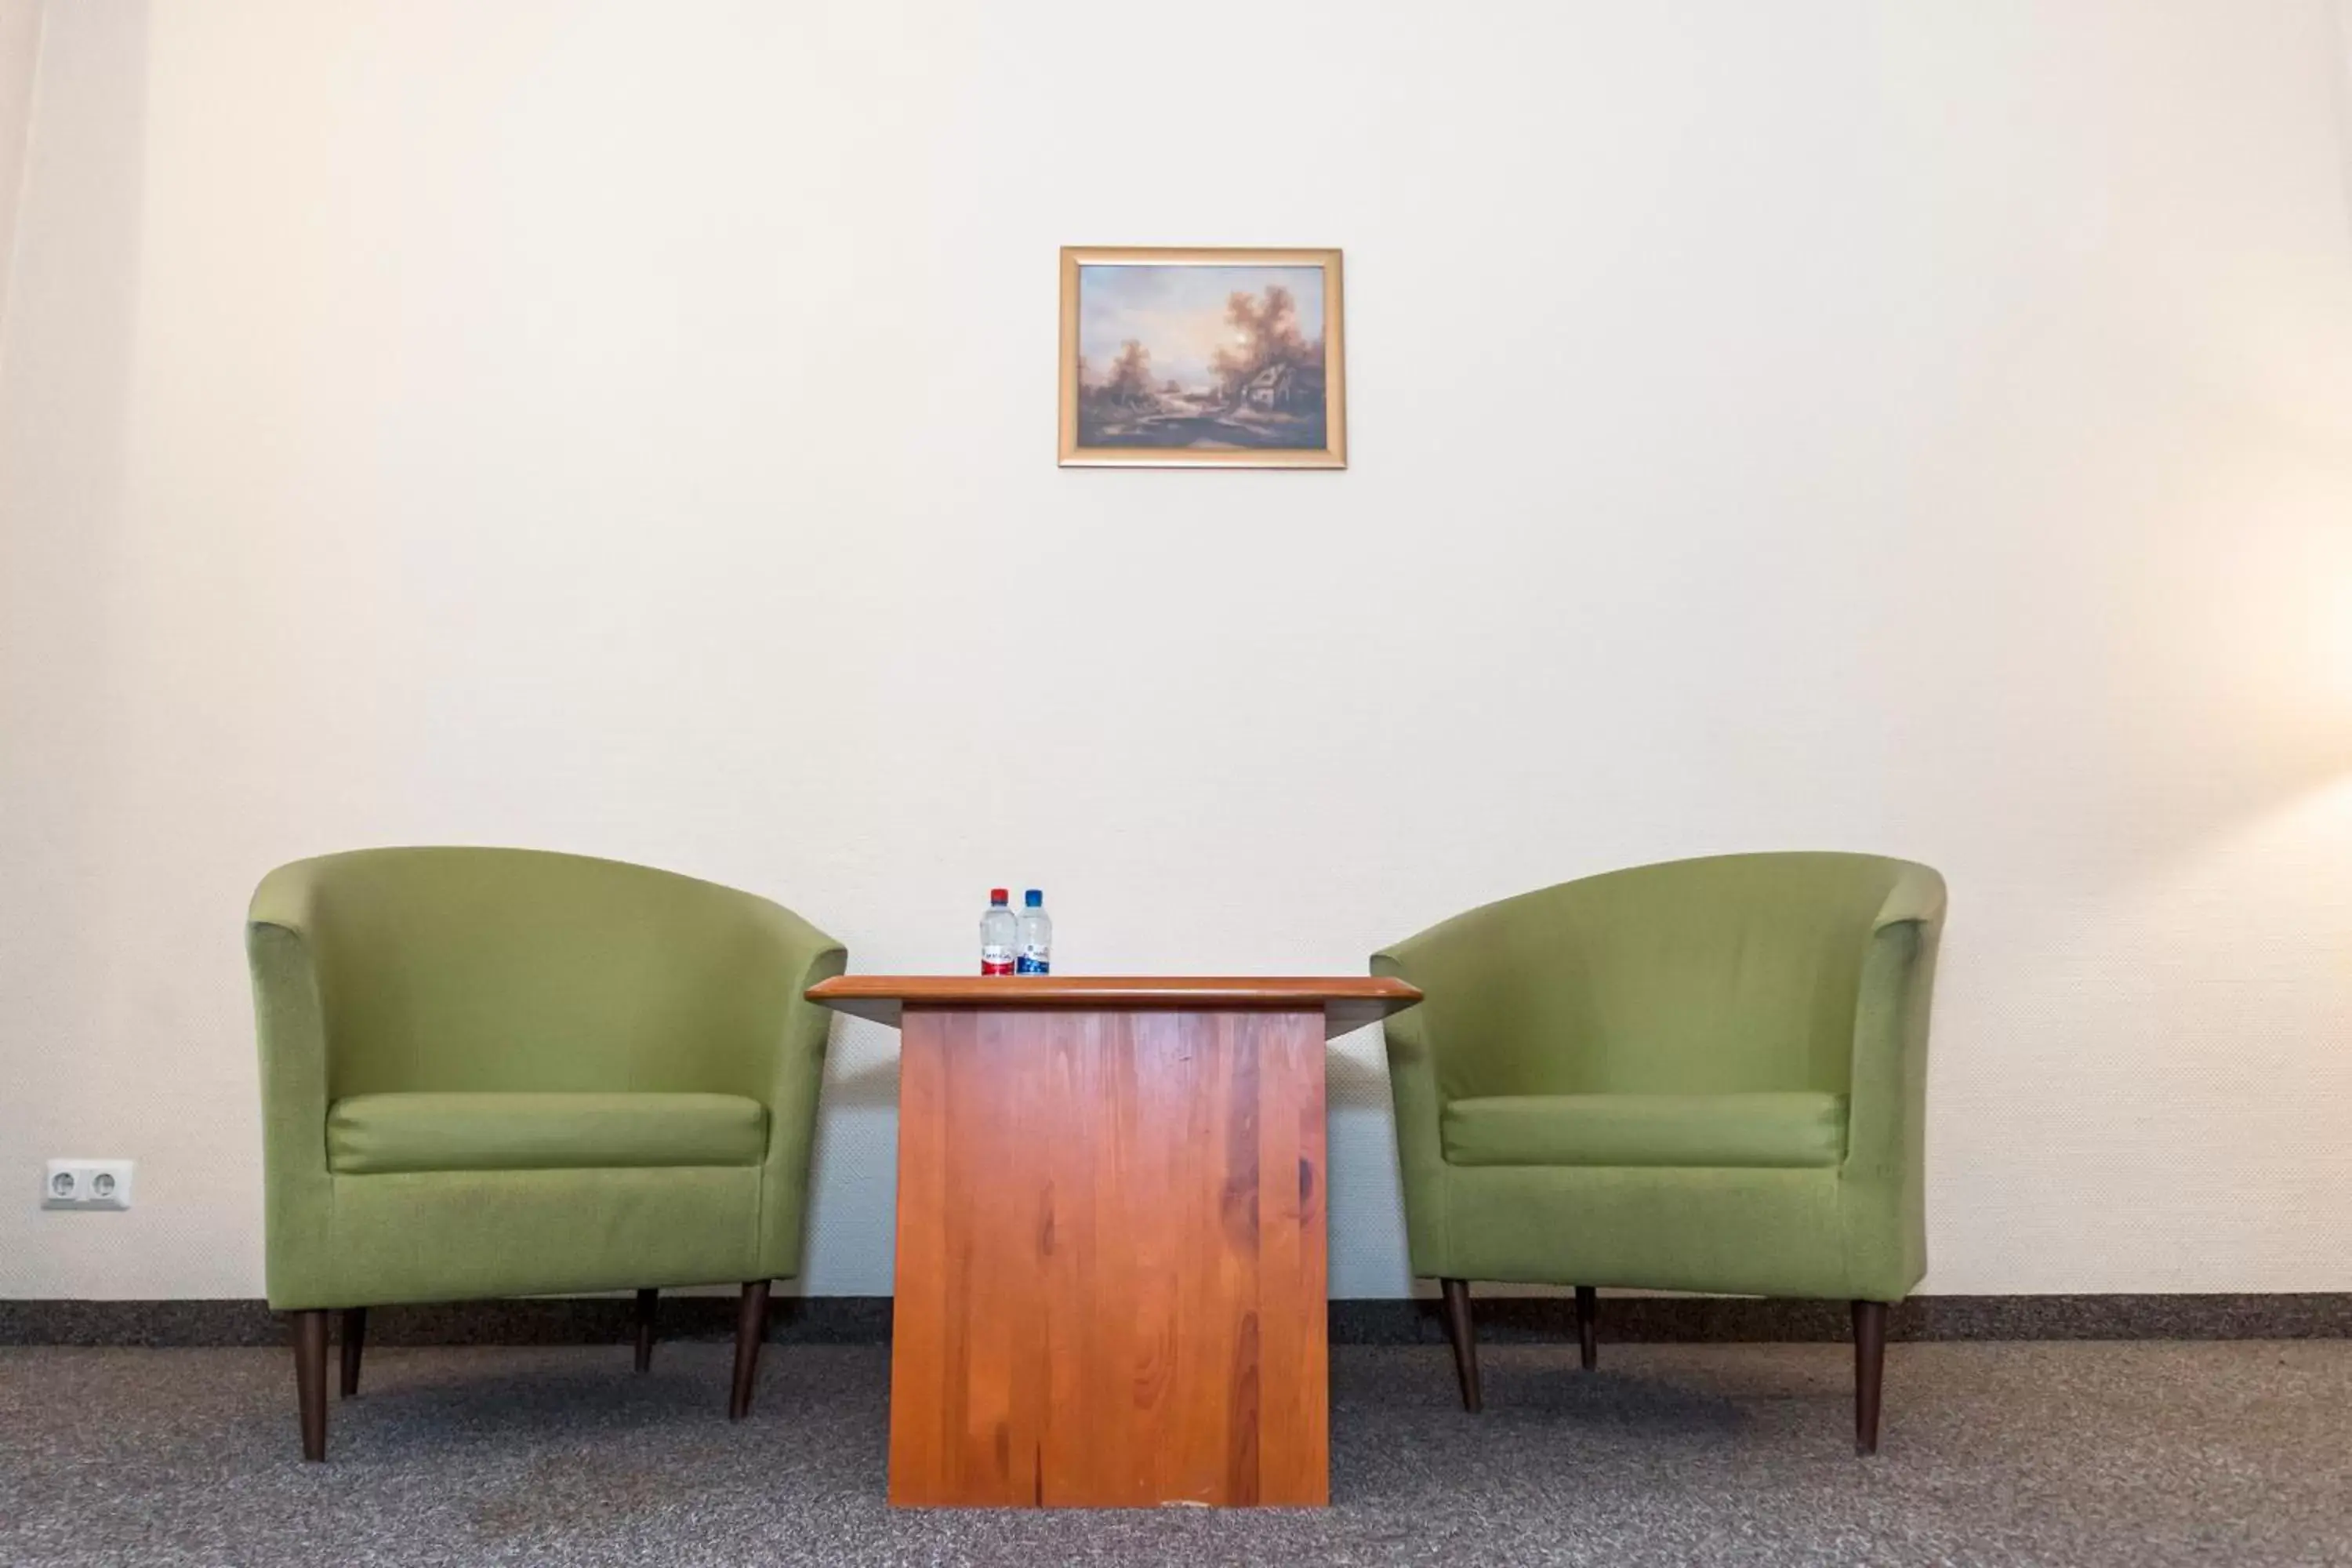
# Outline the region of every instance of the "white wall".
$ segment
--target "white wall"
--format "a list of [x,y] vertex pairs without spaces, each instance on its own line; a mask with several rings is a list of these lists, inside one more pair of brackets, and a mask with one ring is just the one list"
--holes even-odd
[[30,124],[43,10],[41,0],[0,0],[0,323],[5,323],[17,213]]
[[[0,1296],[250,1296],[260,1289],[258,1128],[239,915],[263,869],[336,847],[436,840],[553,846],[672,866],[778,896],[845,938],[865,970],[961,969],[990,882],[1046,886],[1076,970],[1358,972],[1370,949],[1486,899],[1624,862],[1749,847],[1869,847],[1935,862],[1954,888],[1931,1089],[1934,1290],[2352,1289],[2352,267],[2336,17],[2324,0],[1792,0],[1648,5],[1061,4],[88,0],[50,9],[0,388]],[[1353,468],[1331,474],[1059,472],[1052,463],[1057,245],[1277,242],[1347,247]],[[854,1025],[838,1034],[810,1289],[887,1289],[893,1037]],[[1377,1040],[1356,1037],[1334,1062],[1335,1290],[1367,1296],[1407,1288]],[[37,1213],[38,1162],[58,1152],[139,1158],[141,1207],[122,1217]]]

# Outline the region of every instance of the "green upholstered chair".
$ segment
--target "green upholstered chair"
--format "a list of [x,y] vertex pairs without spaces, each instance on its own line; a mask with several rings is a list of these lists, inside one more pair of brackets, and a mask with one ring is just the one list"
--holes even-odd
[[356,1393],[366,1309],[372,1305],[636,1289],[638,1369],[649,1364],[656,1292],[663,1287],[742,1282],[730,1415],[749,1412],[771,1281],[797,1273],[828,1016],[802,993],[845,968],[843,946],[769,900],[692,879],[616,862],[507,848],[386,848],[305,859],[270,872],[253,897],[247,936],[257,1004],[265,1148],[268,1292],[272,1308],[294,1313],[304,1457],[324,1458],[327,1312],[342,1310],[342,1394]]
[[1584,1365],[1593,1365],[1596,1286],[1850,1300],[1855,1327],[1857,1445],[1874,1451],[1886,1305],[1901,1300],[1924,1274],[1923,1124],[1930,990],[1946,894],[1937,872],[1907,862],[1852,854],[1780,852],[1669,862],[1591,877],[1475,909],[1374,955],[1373,972],[1411,981],[1427,999],[1385,1024],[1412,1270],[1440,1279],[1465,1407],[1481,1405],[1467,1288],[1471,1280],[1575,1285]]

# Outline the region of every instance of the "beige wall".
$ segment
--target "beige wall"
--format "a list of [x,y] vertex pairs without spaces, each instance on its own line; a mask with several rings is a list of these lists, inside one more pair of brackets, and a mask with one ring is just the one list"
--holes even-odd
[[[1046,886],[1075,970],[1358,971],[1370,949],[1476,901],[1597,868],[1686,853],[1792,845],[1885,849],[1940,865],[1955,892],[1931,1090],[1933,1275],[1938,1291],[2352,1289],[2352,274],[2335,11],[2321,0],[2038,0],[1524,5],[1050,5],[88,0],[50,9],[0,381],[0,1295],[248,1295],[259,1289],[258,1138],[239,912],[268,866],[333,847],[412,840],[531,843],[656,862],[763,890],[817,918],[871,971],[962,968],[989,883]],[[1354,468],[1342,475],[1062,472],[1052,465],[1055,247],[1066,241],[1345,246]],[[887,1289],[893,1038],[856,1025],[838,1034],[811,1288]],[[1334,1062],[1335,1289],[1365,1296],[1406,1289],[1377,1040],[1356,1037]],[[137,1157],[140,1207],[121,1217],[38,1213],[38,1163],[58,1153]]]

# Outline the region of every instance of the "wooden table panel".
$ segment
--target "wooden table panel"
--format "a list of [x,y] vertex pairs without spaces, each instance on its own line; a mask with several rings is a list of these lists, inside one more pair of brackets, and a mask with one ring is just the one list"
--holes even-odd
[[1328,1500],[1323,1008],[1244,1011],[961,1009],[919,1005],[910,997],[903,1012],[898,1277],[892,1390],[890,1499],[902,1506],[1149,1506],[1164,1502],[1319,1504]]

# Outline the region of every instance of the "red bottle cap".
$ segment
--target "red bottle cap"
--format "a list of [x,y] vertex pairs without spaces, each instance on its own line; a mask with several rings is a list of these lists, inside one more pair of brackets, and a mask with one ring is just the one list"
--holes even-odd
[[1003,888],[991,889],[990,897],[992,905],[1009,904],[1009,890]]

